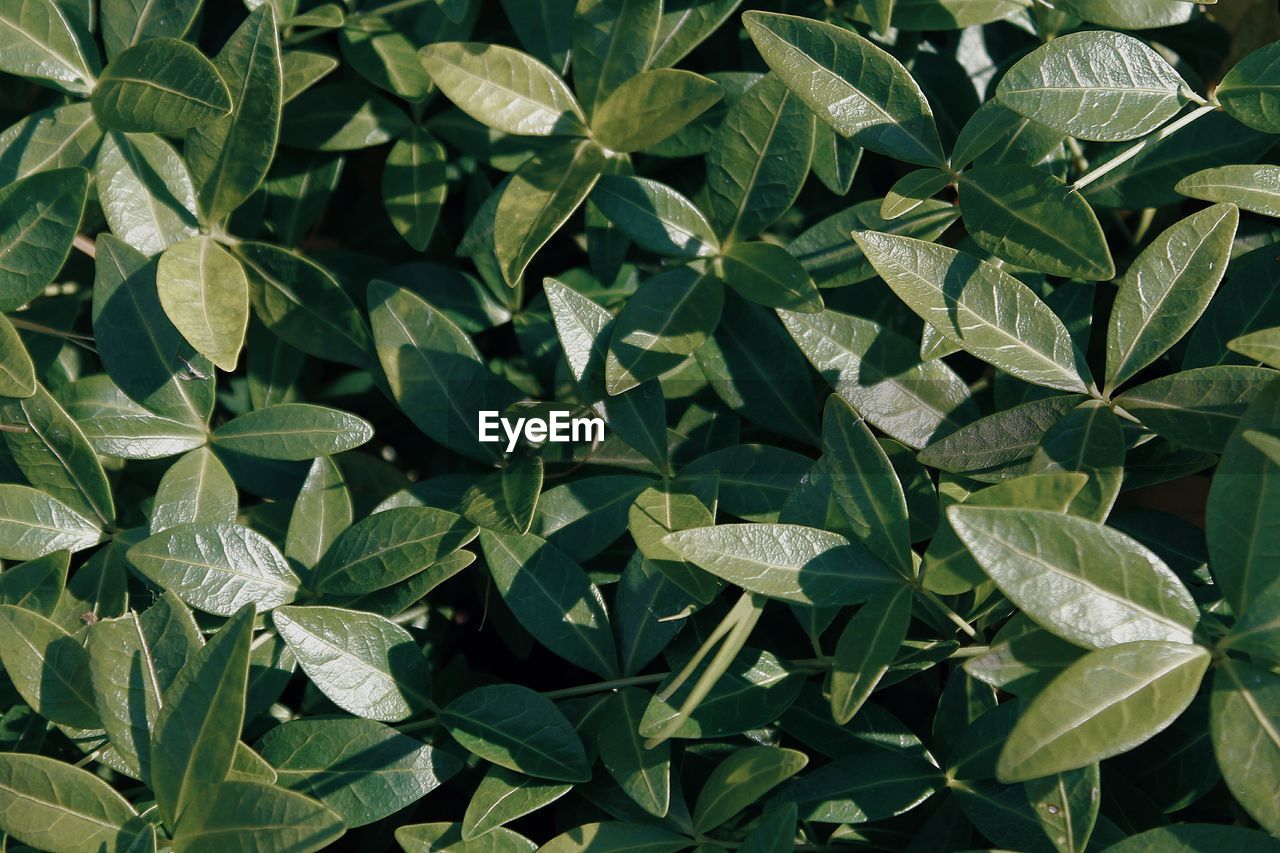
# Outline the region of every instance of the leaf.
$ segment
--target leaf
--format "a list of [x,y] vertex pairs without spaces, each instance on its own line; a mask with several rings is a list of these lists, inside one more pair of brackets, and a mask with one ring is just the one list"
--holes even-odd
[[35,559],[58,550],[80,551],[102,541],[102,532],[95,524],[52,496],[28,486],[0,483],[0,558],[20,560]]
[[650,697],[645,691],[633,687],[615,695],[602,713],[599,740],[600,757],[606,769],[630,799],[648,813],[657,817],[665,817],[668,813],[671,791],[671,749],[669,743],[660,744],[648,750],[637,732]]
[[942,782],[941,771],[919,758],[898,755],[884,750],[868,750],[842,758],[806,775],[779,793],[780,800],[797,802],[801,819],[827,823],[862,823],[880,820],[905,812],[929,797]]
[[912,597],[910,587],[904,586],[897,590],[869,600],[846,625],[837,643],[831,676],[831,704],[833,717],[838,724],[845,725],[853,718],[887,671],[907,633],[910,621]]
[[653,49],[663,5],[655,0],[582,0],[574,10],[571,28],[571,47],[575,90],[579,92],[588,115],[598,113],[604,100],[625,82],[644,70]]
[[168,318],[190,345],[224,371],[234,371],[243,344],[249,316],[249,288],[244,268],[235,258],[210,237],[200,236],[175,244],[161,255],[156,274],[159,299]]
[[880,211],[880,216],[887,221],[899,218],[917,209],[926,201],[951,184],[952,178],[947,172],[937,169],[919,169],[908,174],[896,182],[884,199]]
[[165,133],[181,131],[230,114],[232,109],[231,95],[217,68],[192,45],[174,38],[151,38],[125,50],[114,58],[103,71],[92,93],[94,112],[101,124],[110,129],[135,133]]
[[754,746],[740,749],[718,764],[707,778],[694,808],[693,823],[696,833],[705,833],[721,825],[774,788],[803,769],[808,762],[808,756],[799,751],[763,746]]
[[688,847],[688,838],[659,827],[620,821],[603,822],[586,824],[556,836],[538,850],[548,853],[570,853],[581,850],[591,850],[600,853],[623,853],[629,851],[648,853],[674,853]]
[[80,21],[54,0],[8,0],[0,11],[0,70],[16,75],[34,77],[70,94],[89,95],[96,82],[95,76],[100,68],[96,52]]
[[1129,837],[1114,846],[1116,853],[1137,853],[1144,850],[1172,850],[1192,848],[1215,849],[1246,849],[1252,845],[1262,852],[1275,848],[1275,841],[1260,831],[1216,824],[1199,824],[1179,823],[1174,825],[1158,827]]
[[210,437],[215,446],[259,458],[303,461],[344,452],[367,442],[373,435],[373,425],[355,415],[340,410],[300,403],[284,403],[246,413],[217,428]]
[[1100,802],[1100,780],[1097,764],[1083,768],[1024,783],[1028,799],[1050,840],[1060,853],[1072,853],[1085,850],[1097,818]]
[[484,838],[489,844],[498,845],[504,836],[493,832],[506,823],[533,812],[558,800],[574,788],[571,784],[545,781],[522,775],[497,765],[491,765],[470,799],[464,816],[461,831],[462,838],[468,841]]
[[1154,361],[1181,338],[1200,317],[1225,273],[1231,244],[1238,222],[1238,211],[1232,204],[1216,205],[1184,219],[1164,232],[1133,262],[1120,285],[1108,328],[1107,347],[1107,390],[1114,389]]
[[1089,648],[1102,648],[1139,641],[1190,643],[1200,614],[1182,583],[1155,554],[1124,534],[1089,520],[1042,510],[958,505],[946,512],[954,529],[979,564],[1007,597],[1045,628],[1064,639]]
[[230,90],[233,106],[229,115],[195,128],[186,135],[184,152],[197,188],[202,224],[220,223],[254,193],[265,177],[274,154],[280,130],[283,95],[281,48],[272,3],[263,3],[251,12],[226,41],[214,60],[218,72]]
[[353,151],[384,144],[409,132],[411,127],[409,119],[398,105],[369,87],[353,81],[341,81],[310,88],[288,103],[283,111],[280,141],[293,147],[324,152]]
[[179,155],[159,136],[109,133],[104,138],[95,169],[96,188],[104,213],[113,232],[126,243],[150,257],[197,234],[195,191],[186,166]]
[[1087,201],[1061,179],[1042,170],[1018,165],[1007,165],[972,169],[962,174],[958,181],[961,208],[969,233],[981,247],[1015,264],[1050,274],[1098,281],[1114,278],[1115,268],[1101,226]]
[[385,209],[395,228],[415,250],[422,251],[426,249],[436,225],[446,195],[446,155],[443,146],[426,131],[416,126],[410,130],[408,137],[398,140],[388,155],[382,177],[382,191]]
[[554,546],[531,534],[516,536],[483,529],[480,533],[480,543],[498,592],[524,628],[551,651],[574,664],[608,679],[617,676],[617,653],[602,595],[575,562]]
[[136,615],[131,612],[120,618],[100,621],[90,628],[88,643],[89,669],[97,711],[112,747],[140,779],[150,779],[150,732],[160,711],[162,690],[143,629]]
[[174,0],[160,5],[154,0],[100,0],[100,21],[103,40],[108,56],[114,57],[143,40],[153,38],[180,38],[186,34],[200,11],[202,0]]
[[1136,38],[1116,32],[1085,32],[1062,36],[1022,58],[1002,79],[995,93],[1000,103],[1031,119],[1079,139],[1104,142],[1132,140],[1160,128],[1191,99],[1192,92],[1180,76],[1158,53]]
[[1280,811],[1273,795],[1280,776],[1280,678],[1265,669],[1228,658],[1221,663],[1214,675],[1211,705],[1211,730],[1215,755],[1228,787],[1236,799],[1265,830],[1274,834],[1280,823]]
[[477,411],[503,411],[522,396],[514,386],[487,370],[471,340],[444,315],[407,289],[374,280],[369,287],[370,318],[376,348],[392,394],[412,421],[430,437],[451,449],[478,461],[491,463],[500,459],[499,446],[478,442]]
[[591,203],[601,211],[633,241],[646,250],[668,257],[687,258],[710,256],[718,253],[719,244],[710,224],[693,203],[670,187],[653,180],[638,177],[606,175],[598,181],[590,196]]
[[245,715],[245,696],[254,609],[246,604],[201,650],[197,651],[162,695],[162,707],[152,730],[150,755],[156,801],[167,824],[181,827],[180,820],[191,809],[198,815],[207,808],[214,792],[210,790],[224,781],[231,769]]
[[[690,72],[676,69],[656,69],[642,72],[626,80],[604,99],[592,116],[592,131],[596,139],[608,149],[621,152],[632,152],[650,148],[668,138],[702,114],[722,98],[724,90],[712,80]],[[645,0],[645,5],[659,5]]]
[[586,199],[605,167],[602,150],[590,140],[563,145],[535,155],[520,168],[503,191],[496,210],[494,248],[505,282],[515,287],[533,257]]
[[927,166],[939,166],[945,163],[931,109],[915,81],[896,59],[856,33],[824,22],[774,13],[752,12],[744,15],[744,25],[771,70],[820,118],[841,134],[863,147],[891,157]]
[[376,513],[343,530],[316,565],[311,581],[315,589],[333,594],[354,595],[385,588],[425,570],[472,540],[477,529],[454,513],[429,507],[400,507]]
[[582,742],[567,719],[550,701],[526,688],[511,684],[478,687],[452,701],[440,714],[441,722],[461,745],[479,757],[509,769],[537,777],[568,782],[582,782],[590,778],[590,770]]
[[423,47],[419,55],[432,80],[449,99],[472,118],[505,133],[539,136],[586,134],[586,118],[570,90],[550,68],[527,54],[501,45],[453,42],[440,42]]
[[67,577],[70,555],[69,551],[58,551],[11,567],[0,575],[0,603],[14,605],[43,616],[52,618],[60,600]]
[[1131,749],[1167,727],[1189,704],[1209,663],[1209,653],[1204,648],[1175,642],[1144,640],[1097,650],[1080,659],[1039,694],[1023,712],[1000,753],[996,776],[1004,783],[1023,781],[1079,768]]
[[873,321],[829,309],[816,315],[778,311],[782,322],[810,363],[865,420],[908,446],[918,449],[944,434],[955,431],[973,413],[967,388],[953,371],[941,361],[920,362],[913,343]]
[[789,209],[799,193],[808,174],[814,139],[814,118],[803,103],[775,75],[768,75],[755,84],[731,107],[713,138],[707,157],[707,188],[709,218],[723,242],[753,237],[773,223]]
[[103,780],[86,770],[72,767],[53,758],[37,755],[9,752],[0,755],[0,825],[8,835],[26,844],[56,853],[84,849],[87,845],[109,853],[131,849],[132,832],[125,829],[136,813],[130,804]]
[[816,286],[799,262],[782,247],[767,242],[743,242],[733,244],[717,258],[716,267],[718,277],[748,300],[767,307],[786,309],[803,313],[818,313],[823,309],[822,299]]
[[1137,418],[1144,426],[1183,446],[1221,454],[1249,404],[1275,376],[1273,372],[1260,368],[1235,365],[1219,365],[1180,372],[1156,379],[1133,388],[1115,398],[1116,405]]
[[368,613],[329,607],[281,607],[272,612],[272,622],[294,653],[307,676],[335,705],[359,717],[390,722],[400,721],[430,706],[429,672],[420,650],[407,631],[385,618]]
[[686,266],[662,272],[646,280],[627,303],[612,325],[605,365],[606,390],[612,397],[622,394],[680,364],[703,345],[718,323],[723,306],[723,287],[718,279]]
[[[960,473],[994,482],[1024,473],[1017,464],[1031,458],[1043,438],[1053,426],[1086,399],[1080,395],[1060,395],[1034,400],[992,414],[972,422],[925,447],[917,457],[923,464],[953,473]],[[983,476],[984,471],[995,469],[990,477]]]
[[202,611],[222,616],[231,616],[251,602],[263,613],[293,600],[298,590],[299,580],[275,546],[258,532],[238,524],[225,522],[181,523],[152,535],[128,549],[128,559],[137,570],[157,585],[173,592],[186,603]]
[[501,471],[482,478],[467,490],[462,499],[462,516],[480,527],[518,536],[528,533],[533,522],[543,483],[543,462],[541,456],[514,460]]
[[1082,354],[1077,351],[1060,319],[1027,286],[995,266],[965,253],[915,239],[863,231],[853,235],[877,271],[901,299],[934,329],[972,354],[1024,380],[1063,391],[1085,393],[1091,379]]
[[227,781],[213,785],[185,812],[174,833],[174,847],[189,850],[219,850],[253,845],[304,852],[325,849],[345,832],[341,816],[315,800],[297,793],[258,781]]
[[368,328],[348,295],[330,272],[300,255],[266,243],[243,242],[236,247],[236,254],[243,264],[250,283],[250,296],[256,315],[273,333],[300,350],[315,357],[360,367],[367,366],[372,345]]
[[1185,177],[1176,186],[1177,191],[1189,197],[1213,202],[1234,203],[1239,209],[1274,217],[1280,217],[1280,167],[1265,165],[1230,165],[1201,170]]
[[238,510],[238,493],[235,485],[225,468],[212,451],[206,448],[199,448],[188,453],[172,465],[161,480],[156,492],[149,533],[156,534],[181,524],[198,523],[235,522]]
[[712,0],[708,3],[701,0],[665,0],[653,50],[648,63],[650,68],[668,67],[676,64],[724,23],[740,4],[741,0]]
[[6,626],[6,640],[0,644],[0,662],[25,703],[52,723],[87,729],[99,728],[100,721],[89,684],[89,656],[75,638],[41,615],[12,605],[0,605],[0,619]]
[[288,559],[308,569],[312,569],[318,564],[337,536],[350,527],[353,519],[353,509],[351,497],[341,471],[335,462],[328,457],[319,457],[313,463],[294,503],[287,530],[284,553]]
[[1100,522],[1108,518],[1122,485],[1126,452],[1125,439],[1119,420],[1109,407],[1097,400],[1090,400],[1083,403],[1053,426],[1042,439],[1028,467],[1030,473],[1062,471],[1079,471],[1088,475],[1089,480],[1072,501],[1069,512],[1074,515]]
[[[0,189],[0,311],[9,312],[21,307],[35,297],[56,277],[66,260],[84,212],[88,190],[88,172],[81,168],[75,167],[35,173]],[[43,0],[43,4],[20,0],[22,6],[51,4],[53,0]],[[0,29],[4,26],[4,12],[0,9]],[[5,51],[0,41],[0,56]]]
[[901,577],[870,552],[839,535],[820,529],[788,524],[721,524],[672,532],[661,543],[680,557],[719,577],[753,592],[773,598],[814,606],[831,606],[859,603],[897,588]]
[[539,0],[535,3],[521,2],[517,0],[501,0],[503,11],[525,50],[542,62],[555,69],[564,70],[567,64],[570,49],[571,27],[565,27],[560,22],[571,19],[577,0]]
[[1266,435],[1280,422],[1280,384],[1272,382],[1255,397],[1228,442],[1210,488],[1206,510],[1206,528],[1214,580],[1234,612],[1248,613],[1249,602],[1266,588],[1273,574],[1268,568],[1280,533],[1273,514],[1266,510],[1275,503],[1274,489],[1280,481],[1280,462],[1248,439],[1251,433]]
[[1186,22],[1193,12],[1180,5],[1180,0],[1135,0],[1131,3],[1121,6],[1101,0],[1063,0],[1061,8],[1071,14],[1101,25],[1134,29],[1139,28],[1167,26]]
[[[417,55],[417,47],[408,35],[384,17],[353,16],[346,26],[339,23],[339,44],[343,56],[352,67],[373,84],[412,102],[423,101],[432,91],[432,82]],[[340,7],[335,9],[340,19],[342,14]],[[324,6],[311,11],[313,15]]]
[[1267,133],[1280,132],[1280,122],[1275,118],[1280,105],[1277,101],[1277,92],[1280,88],[1280,79],[1277,75],[1277,46],[1273,43],[1252,52],[1234,66],[1222,80],[1215,92],[1216,100],[1226,112],[1248,126]]
[[528,853],[538,847],[533,842],[510,830],[500,827],[489,832],[482,842],[478,840],[476,846],[464,839],[462,824],[443,822],[400,826],[395,832],[395,838],[405,850],[414,853],[431,853],[438,850],[460,853],[473,849],[498,853]]

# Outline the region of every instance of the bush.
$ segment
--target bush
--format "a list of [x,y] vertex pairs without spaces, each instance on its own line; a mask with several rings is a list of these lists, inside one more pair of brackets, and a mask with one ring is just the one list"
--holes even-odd
[[395,849],[472,851],[883,850],[1279,850],[1280,807],[1280,212],[1280,24],[1274,3],[1068,0],[789,0],[742,11],[738,0],[248,1],[0,0],[0,327],[0,690],[0,826],[12,844],[54,851]]

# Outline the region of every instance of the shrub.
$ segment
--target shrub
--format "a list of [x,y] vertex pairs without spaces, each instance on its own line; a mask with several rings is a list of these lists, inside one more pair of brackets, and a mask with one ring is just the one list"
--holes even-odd
[[1160,0],[792,0],[744,10],[733,0],[393,0],[389,2],[0,0],[0,343],[0,687],[0,827],[12,843],[53,851],[389,849],[474,851],[881,850],[1280,850],[1280,231],[1280,166],[1280,23],[1273,3]]

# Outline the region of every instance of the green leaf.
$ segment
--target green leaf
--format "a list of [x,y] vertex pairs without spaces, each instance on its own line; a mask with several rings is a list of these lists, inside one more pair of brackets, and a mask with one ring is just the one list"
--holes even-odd
[[716,260],[716,275],[748,300],[772,308],[779,308],[804,313],[817,313],[823,310],[822,296],[802,265],[785,249],[775,244],[763,242],[742,242],[733,244]]
[[1091,380],[1083,355],[1078,352],[1060,319],[1025,285],[996,266],[965,253],[915,239],[863,231],[853,236],[877,271],[904,302],[939,333],[972,354],[1026,381],[1063,391],[1085,393]]
[[1183,79],[1158,53],[1138,39],[1117,32],[1085,32],[1061,36],[1024,57],[1004,75],[996,91],[1000,103],[1033,120],[1082,140],[1115,142],[1133,139],[1160,128],[1190,100],[1192,93]]
[[375,513],[341,532],[316,566],[311,584],[319,591],[342,595],[355,595],[383,589],[423,571],[471,541],[476,536],[477,529],[454,513],[429,507],[401,507]]
[[612,325],[605,367],[606,389],[611,396],[619,395],[679,365],[702,346],[714,330],[720,318],[724,299],[723,286],[718,279],[687,266],[664,271],[646,280],[626,304]]
[[142,626],[136,614],[130,612],[122,618],[99,621],[89,629],[88,649],[89,669],[97,712],[112,746],[132,772],[145,781],[150,779],[150,733],[161,708],[162,690]]
[[210,789],[224,782],[231,769],[243,722],[254,609],[246,604],[191,659],[162,695],[162,707],[151,732],[151,767],[156,801],[167,824],[181,829],[180,820],[189,809],[201,814],[216,794]]
[[778,311],[782,322],[810,363],[865,420],[915,450],[960,427],[974,413],[967,388],[950,367],[938,360],[920,362],[914,343],[871,320],[828,309],[820,314],[806,314]]
[[[410,36],[384,17],[352,16],[352,20],[344,28],[339,22],[339,44],[343,56],[352,67],[373,84],[412,102],[423,101],[432,91],[432,82],[417,55],[417,48]],[[342,16],[342,9],[329,4],[338,17]],[[326,7],[318,7],[309,14],[313,14]]]
[[385,618],[370,613],[329,607],[281,607],[272,612],[272,622],[292,650],[304,672],[328,699],[343,710],[365,719],[397,722],[430,707],[429,683],[430,675],[420,650],[407,631]]
[[501,0],[503,11],[525,50],[547,65],[562,71],[566,68],[570,49],[571,27],[563,26],[562,22],[571,19],[577,0],[540,0],[532,3],[519,0]]
[[[639,552],[648,564],[694,598],[704,603],[711,602],[721,585],[716,578],[691,565],[663,542],[665,536],[672,531],[709,526],[714,523],[718,477],[668,480],[646,489],[637,496],[628,514],[628,528]],[[619,607],[619,619],[625,614]]]
[[1126,450],[1126,440],[1119,420],[1107,405],[1097,400],[1088,400],[1059,421],[1045,433],[1028,466],[1029,473],[1072,471],[1088,474],[1089,480],[1073,500],[1069,509],[1071,514],[1096,521],[1104,521],[1111,511],[1122,485]]
[[441,722],[461,745],[474,754],[495,764],[532,776],[566,782],[583,782],[590,778],[590,769],[581,740],[569,722],[551,701],[528,689],[514,684],[504,684],[477,688],[452,701],[440,714]]
[[292,601],[298,591],[299,580],[275,546],[258,532],[238,524],[225,522],[180,523],[155,534],[128,549],[128,559],[137,570],[157,585],[173,592],[186,603],[202,611],[222,616],[230,616],[240,611],[245,604],[254,603],[261,613]]
[[721,524],[672,532],[661,543],[680,557],[721,578],[748,590],[771,598],[815,606],[833,606],[858,603],[896,589],[903,579],[871,552],[837,534],[820,529],[788,524]]
[[44,492],[24,485],[0,484],[0,559],[29,560],[60,550],[80,551],[102,542],[102,532],[95,524],[60,501]]
[[1280,462],[1248,439],[1251,434],[1266,436],[1280,424],[1280,383],[1271,382],[1259,393],[1246,411],[1227,444],[1211,485],[1206,510],[1206,528],[1214,581],[1235,613],[1248,613],[1250,600],[1266,588],[1274,574],[1269,567],[1280,540],[1280,524],[1269,508],[1277,504],[1276,488],[1280,483]]
[[103,134],[94,118],[91,105],[84,101],[57,106],[28,115],[0,133],[0,185],[10,183],[45,170],[79,166],[90,167]]
[[180,38],[185,35],[195,20],[202,6],[202,0],[175,0],[159,5],[153,0],[100,0],[100,23],[103,40],[108,56],[114,57],[143,40],[154,38]]
[[917,209],[933,196],[951,184],[952,178],[947,172],[937,169],[922,169],[911,172],[897,181],[883,200],[879,215],[887,221],[892,221]]
[[709,217],[722,241],[754,237],[782,216],[796,199],[808,174],[814,139],[814,117],[802,102],[775,75],[768,75],[755,84],[731,107],[713,138],[707,157],[707,187]]
[[372,721],[352,719],[298,719],[270,730],[257,745],[258,752],[275,767],[280,785],[315,798],[337,813],[349,828],[377,821],[429,794],[454,775],[462,765],[453,756]]
[[539,136],[587,134],[586,118],[570,90],[550,68],[527,54],[501,45],[453,42],[439,42],[423,48],[419,55],[432,80],[448,98],[472,118],[505,133]]
[[102,125],[110,129],[134,133],[166,133],[182,131],[230,114],[232,109],[232,97],[217,68],[192,45],[174,38],[151,38],[125,50],[113,59],[104,70],[91,96],[95,115]]
[[319,457],[313,463],[294,503],[287,530],[284,553],[289,560],[309,569],[315,568],[338,535],[350,527],[353,519],[353,508],[350,493],[341,471],[335,462],[327,457]]
[[832,715],[838,724],[845,725],[854,717],[873,692],[893,661],[907,632],[911,617],[912,594],[910,587],[903,586],[897,590],[869,600],[845,626],[836,647],[830,683]]
[[167,317],[190,345],[219,368],[228,372],[235,369],[244,340],[249,318],[249,286],[244,267],[211,237],[199,236],[181,242],[168,249],[161,255],[156,275],[159,300]]
[[740,749],[718,764],[711,772],[703,786],[694,808],[693,825],[696,832],[702,834],[718,827],[804,768],[808,762],[808,756],[799,751],[763,746],[753,746]]
[[518,536],[528,533],[533,522],[543,484],[543,459],[535,456],[513,460],[504,470],[486,476],[478,481],[464,493],[461,504],[463,518],[480,527]]
[[299,254],[266,243],[246,242],[236,246],[236,255],[242,262],[250,284],[250,296],[256,315],[276,335],[299,350],[315,357],[361,367],[369,363],[372,344],[368,328],[349,296],[329,271]]
[[8,676],[26,704],[50,722],[85,729],[99,728],[101,724],[90,684],[90,662],[88,654],[74,637],[40,614],[11,605],[0,605],[0,618],[5,628],[5,640],[0,645],[0,659]]
[[654,46],[648,65],[654,68],[673,66],[721,26],[732,14],[740,4],[740,0],[665,0]]
[[478,438],[478,411],[503,411],[522,396],[515,386],[488,371],[472,341],[444,315],[407,289],[375,280],[369,287],[370,318],[376,349],[393,396],[413,422],[432,439],[479,462],[491,463],[500,460],[500,445],[481,443]]
[[186,135],[184,152],[197,188],[202,224],[220,223],[254,193],[265,177],[273,158],[280,130],[283,95],[281,50],[272,3],[263,3],[251,12],[227,40],[214,60],[214,65],[231,92],[233,106],[229,115],[196,127]]
[[100,67],[95,47],[81,20],[54,0],[9,0],[0,9],[0,71],[35,78],[71,94],[89,95],[96,83],[95,76]]
[[108,853],[132,850],[133,828],[125,830],[136,813],[131,805],[107,783],[90,772],[44,756],[9,752],[0,755],[0,828],[11,837],[38,849],[62,853],[90,848]]
[[604,153],[593,141],[584,140],[564,144],[535,155],[518,170],[502,192],[495,214],[494,248],[505,282],[514,287],[535,255],[585,200],[605,168]]
[[641,177],[606,175],[598,181],[590,197],[591,202],[633,241],[646,250],[668,257],[687,258],[710,256],[719,253],[719,244],[711,226],[698,208],[684,196],[664,184]]
[[999,780],[1008,783],[1029,780],[1082,767],[1134,748],[1168,726],[1190,704],[1209,662],[1209,653],[1201,647],[1173,642],[1147,640],[1117,645],[1094,651],[1074,663],[1033,700],[1019,718],[1002,749],[996,769]]
[[0,575],[0,603],[14,605],[43,616],[52,618],[61,597],[68,573],[70,555],[69,551],[58,551],[11,567]]
[[339,815],[317,801],[298,793],[258,781],[227,781],[211,785],[185,811],[174,832],[174,846],[179,849],[212,851],[256,846],[304,853],[325,849],[345,832],[344,823]]
[[1093,521],[1043,510],[957,505],[946,512],[954,529],[974,558],[1007,597],[1042,626],[1066,640],[1092,649],[1139,641],[1190,643],[1200,614],[1186,588],[1158,556],[1128,536]]
[[1111,391],[1153,362],[1185,335],[1200,317],[1223,277],[1239,218],[1238,210],[1233,204],[1216,205],[1184,219],[1161,234],[1133,263],[1120,284],[1108,327],[1107,346],[1107,391]]
[[546,781],[519,774],[497,765],[491,765],[473,794],[464,815],[461,832],[463,838],[468,841],[482,839],[496,847],[505,836],[493,832],[506,823],[538,810],[558,800],[574,788],[571,784]]
[[588,114],[598,114],[607,97],[627,81],[644,70],[653,49],[663,5],[659,0],[581,0],[574,11],[571,28],[571,48],[574,85]]
[[1216,100],[1226,112],[1248,126],[1267,133],[1280,133],[1280,123],[1277,119],[1280,109],[1280,73],[1277,69],[1280,49],[1274,42],[1256,50],[1237,63],[1222,80],[1215,92]]
[[388,155],[382,177],[382,191],[385,209],[394,227],[415,250],[424,251],[427,247],[444,203],[446,191],[446,156],[444,148],[424,129],[414,125],[408,136],[397,141]]
[[1059,853],[1082,853],[1086,848],[1098,816],[1101,785],[1098,766],[1094,764],[1084,768],[1026,782],[1024,786],[1029,802],[1050,840]]
[[238,510],[238,494],[235,484],[215,454],[207,448],[199,448],[188,453],[172,465],[161,480],[157,489],[150,524],[150,533],[155,534],[181,524],[194,523],[235,522]]
[[645,691],[630,687],[611,698],[600,719],[599,749],[602,762],[609,773],[630,799],[648,813],[660,818],[668,814],[671,791],[671,749],[669,741],[647,750],[638,730],[650,697]]
[[[1026,473],[1017,465],[1031,458],[1045,434],[1068,413],[1086,399],[1080,395],[1061,395],[1034,400],[981,418],[930,444],[917,457],[923,464],[949,472],[994,482]],[[990,476],[983,475],[990,470]]]
[[1109,280],[1115,276],[1115,267],[1101,227],[1088,202],[1060,178],[1043,170],[1019,165],[1007,165],[972,169],[962,174],[958,180],[961,208],[969,233],[981,247],[1015,264],[1049,274],[1093,280]]
[[[592,117],[592,133],[601,144],[612,151],[631,152],[647,149],[667,139],[705,112],[723,97],[723,90],[714,81],[691,72],[673,69],[655,69],[640,73],[622,83],[600,105]],[[649,0],[644,0],[646,5],[659,5]]]
[[797,802],[801,819],[827,823],[863,823],[880,820],[906,812],[926,799],[943,783],[942,772],[922,759],[877,749],[867,748],[837,760],[803,777],[779,793],[780,800]]
[[344,452],[369,441],[373,434],[373,425],[355,415],[340,410],[300,403],[283,403],[244,414],[217,428],[210,437],[215,446],[259,458],[301,461]]
[[1135,417],[1146,427],[1180,445],[1221,454],[1248,406],[1275,376],[1274,372],[1263,368],[1234,365],[1218,365],[1185,371],[1158,378],[1131,389],[1115,398],[1116,405]]
[[409,132],[411,125],[409,118],[398,105],[369,87],[353,81],[339,81],[309,89],[287,104],[283,111],[280,141],[286,145],[307,150],[324,151],[353,151],[384,144]]
[[1215,756],[1228,787],[1236,799],[1265,830],[1274,834],[1280,827],[1280,811],[1274,793],[1280,781],[1280,677],[1262,668],[1231,659],[1223,659],[1215,672],[1211,703],[1211,729]]
[[1060,0],[1057,8],[1070,14],[1104,26],[1133,29],[1168,26],[1187,22],[1195,10],[1187,9],[1180,0],[1132,0],[1122,5],[1103,0]]
[[197,235],[195,191],[185,163],[174,149],[159,136],[138,134],[130,136],[112,132],[104,137],[95,168],[95,184],[103,212],[113,232],[123,241],[148,256],[154,255],[179,242]]
[[1180,823],[1168,826],[1161,826],[1129,837],[1109,848],[1116,853],[1139,853],[1149,851],[1170,852],[1191,849],[1223,849],[1256,850],[1260,853],[1269,853],[1280,848],[1280,842],[1257,830],[1218,824],[1201,824]]
[[659,827],[624,821],[608,821],[587,824],[560,834],[538,849],[547,853],[571,853],[575,851],[588,850],[598,853],[674,853],[689,847],[689,838]]
[[[37,296],[57,275],[67,258],[84,212],[89,185],[87,170],[77,167],[40,172],[0,188],[0,311],[13,311]],[[3,10],[0,10],[0,27],[4,26]],[[23,0],[23,5],[36,5],[27,0]]]
[[500,595],[524,628],[548,649],[576,665],[608,679],[618,676],[617,653],[603,597],[575,562],[556,547],[531,534],[517,536],[482,529],[480,541],[490,573]]
[[862,147],[897,159],[928,166],[942,166],[945,162],[932,112],[921,90],[904,67],[889,54],[851,30],[815,20],[765,12],[751,12],[744,15],[744,25],[771,70],[824,122]]
[[1232,203],[1243,210],[1274,217],[1280,217],[1280,167],[1269,165],[1230,165],[1201,170],[1190,175],[1178,182],[1176,190],[1186,196],[1213,202]]
[[462,823],[432,823],[401,826],[395,830],[395,838],[405,851],[412,853],[434,853],[439,850],[454,853],[531,853],[537,846],[533,842],[510,830],[500,827],[490,831],[486,836],[473,842],[464,839]]
[[862,158],[862,148],[855,143],[837,134],[826,124],[815,124],[815,140],[811,168],[815,176],[832,192],[838,195],[848,195]]

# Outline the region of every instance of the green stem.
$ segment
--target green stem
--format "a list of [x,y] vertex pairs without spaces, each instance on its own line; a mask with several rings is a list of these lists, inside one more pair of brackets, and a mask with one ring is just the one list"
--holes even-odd
[[1170,136],[1218,108],[1211,103],[1197,108],[1180,119],[1149,135],[1116,157],[1078,179],[1073,185],[1073,190],[1080,191],[1092,183],[1131,160],[1153,145]]
[[300,34],[296,34],[286,39],[286,43],[292,46],[309,40],[363,19],[369,17],[389,15],[425,4],[435,0],[399,0],[381,7],[357,12],[346,16],[343,25],[337,27],[327,26],[312,28]]
[[543,696],[554,701],[564,699],[578,697],[600,692],[659,683],[671,674],[668,672],[649,675],[641,675],[593,683],[589,684],[543,692]]
[[977,634],[973,627],[948,606],[935,594],[922,586],[916,586],[916,592],[937,609],[950,621],[971,638],[976,638]]
[[438,718],[433,716],[425,719],[393,727],[398,732],[402,734],[436,727],[438,724]]

